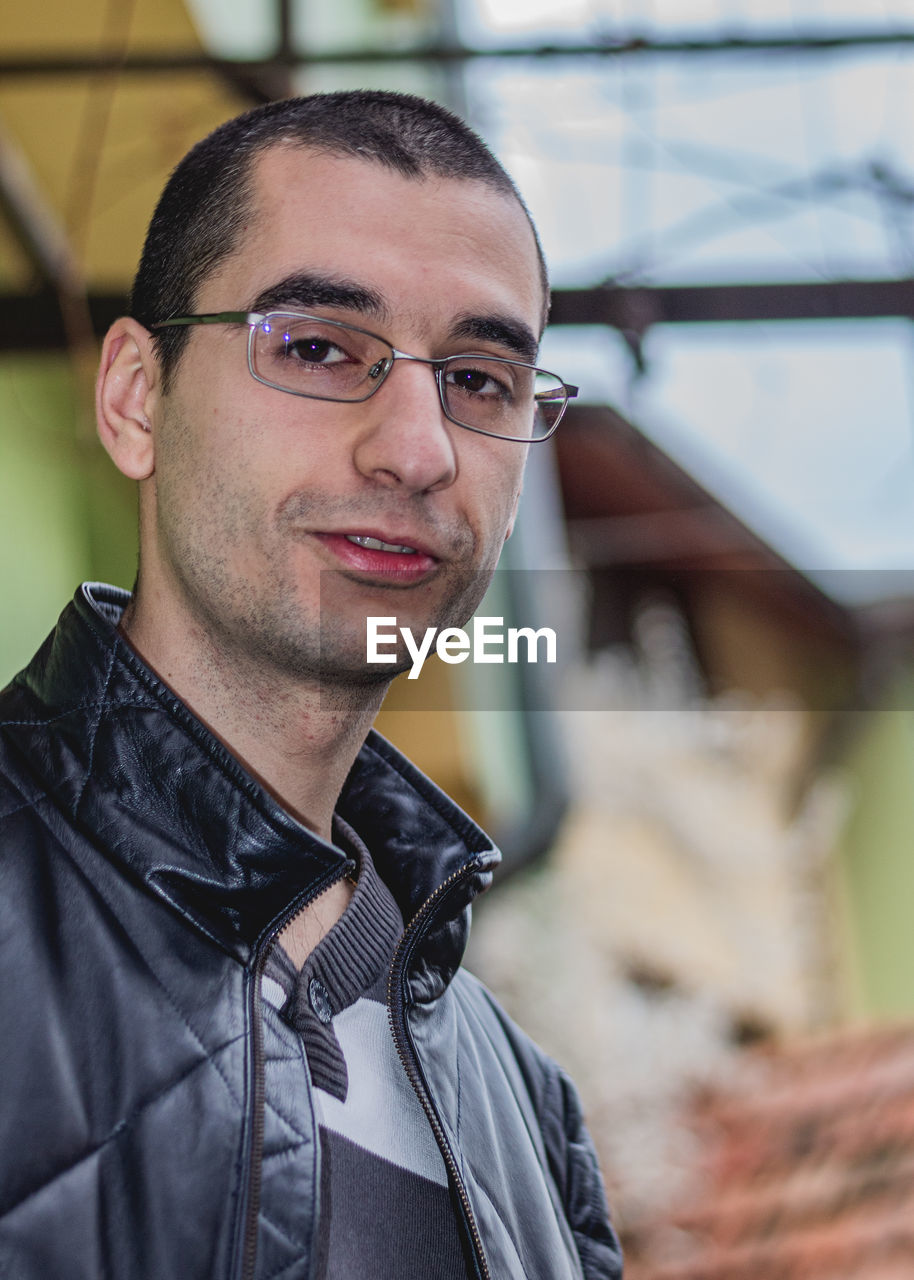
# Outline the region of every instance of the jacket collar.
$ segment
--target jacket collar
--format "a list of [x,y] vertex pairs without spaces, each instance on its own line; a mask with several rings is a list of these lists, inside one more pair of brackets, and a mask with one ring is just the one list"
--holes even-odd
[[[130,593],[99,584],[84,584],[29,667],[13,682],[29,705],[16,736],[36,738],[28,757],[42,761],[40,783],[125,873],[178,910],[195,926],[245,963],[260,940],[299,903],[337,875],[345,855],[313,834],[282,808],[143,662],[115,629]],[[463,870],[467,888],[452,904],[461,926],[450,930],[454,947],[462,951],[467,901],[488,886],[499,855],[483,832],[450,800],[374,730],[357,756],[336,809],[362,838],[408,921],[441,884]],[[46,726],[53,719],[56,732],[49,741]]]

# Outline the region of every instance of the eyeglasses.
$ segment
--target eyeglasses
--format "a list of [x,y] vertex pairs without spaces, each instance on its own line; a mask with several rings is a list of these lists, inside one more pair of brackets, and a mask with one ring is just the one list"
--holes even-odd
[[333,402],[364,402],[380,388],[398,359],[428,364],[433,368],[444,414],[454,424],[490,436],[525,443],[543,441],[553,434],[570,400],[578,394],[578,388],[565,383],[556,375],[521,361],[480,354],[459,354],[433,360],[399,351],[379,336],[356,326],[305,313],[277,311],[267,313],[233,311],[174,317],[151,326],[154,330],[178,325],[233,324],[249,326],[247,354],[250,374],[260,383],[297,396]]

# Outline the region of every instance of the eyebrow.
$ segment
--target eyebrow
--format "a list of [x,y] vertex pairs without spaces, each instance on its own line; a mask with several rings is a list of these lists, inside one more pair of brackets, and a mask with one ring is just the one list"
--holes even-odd
[[451,328],[452,337],[458,339],[473,339],[496,343],[515,353],[519,358],[530,363],[535,362],[538,351],[538,341],[532,330],[524,323],[509,317],[496,315],[475,315],[467,314],[457,318]]
[[331,306],[343,308],[384,321],[389,320],[389,311],[381,295],[372,289],[342,277],[334,277],[310,273],[296,273],[285,278],[262,292],[255,298],[250,310],[260,312],[290,308],[306,308],[318,306]]
[[[390,323],[391,313],[382,295],[372,288],[346,278],[308,272],[291,274],[257,295],[249,309],[256,312],[329,306],[350,310],[382,323]],[[456,318],[450,329],[452,340],[476,340],[498,344],[531,364],[536,360],[539,344],[534,333],[526,324],[511,317],[500,315],[478,315],[466,313]]]

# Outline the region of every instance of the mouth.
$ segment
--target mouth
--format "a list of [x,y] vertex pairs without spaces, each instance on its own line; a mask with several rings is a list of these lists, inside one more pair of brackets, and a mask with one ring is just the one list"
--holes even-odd
[[419,554],[416,548],[407,545],[387,543],[378,538],[363,535],[345,534],[346,540],[357,546],[372,550],[388,552],[401,555],[415,555]]
[[423,581],[435,572],[442,561],[424,547],[406,539],[392,531],[387,531],[387,537],[378,536],[380,532],[340,532],[320,532],[314,535],[330,554],[335,568],[356,573],[360,578],[381,583],[409,585]]

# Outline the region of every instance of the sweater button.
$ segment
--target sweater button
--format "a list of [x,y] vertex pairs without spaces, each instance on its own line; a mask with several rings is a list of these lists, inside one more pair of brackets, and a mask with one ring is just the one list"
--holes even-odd
[[323,984],[316,978],[312,978],[309,984],[309,999],[313,1010],[318,1019],[324,1024],[330,1024],[332,1017],[332,1009],[329,995]]

